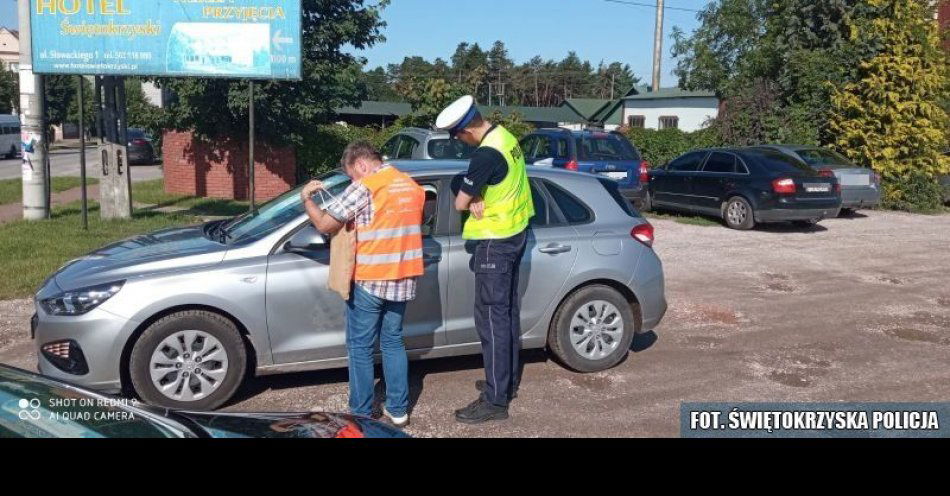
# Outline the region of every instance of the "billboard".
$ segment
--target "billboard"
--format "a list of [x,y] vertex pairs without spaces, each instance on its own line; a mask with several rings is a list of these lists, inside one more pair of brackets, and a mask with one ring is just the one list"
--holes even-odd
[[74,74],[97,75],[230,77],[262,79],[301,79],[301,0],[30,0],[31,12],[33,71],[42,74]]

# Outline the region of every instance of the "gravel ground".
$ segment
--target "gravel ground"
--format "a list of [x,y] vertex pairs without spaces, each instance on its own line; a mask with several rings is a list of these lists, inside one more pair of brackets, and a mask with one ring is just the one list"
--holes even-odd
[[[544,352],[525,352],[526,365],[520,397],[512,403],[510,420],[477,427],[455,423],[451,412],[475,398],[474,381],[481,377],[480,357],[463,357],[412,363],[410,384],[414,410],[409,433],[418,436],[678,436],[679,404],[688,401],[950,401],[950,250],[950,217],[868,211],[851,218],[827,220],[811,230],[777,226],[745,232],[656,220],[657,250],[665,265],[670,312],[656,331],[638,337],[627,360],[612,370],[588,375],[571,373],[546,358]],[[253,379],[226,409],[236,411],[271,411],[346,410],[346,371],[334,370]],[[31,369],[36,360],[28,339],[29,301],[0,301],[0,361]]]

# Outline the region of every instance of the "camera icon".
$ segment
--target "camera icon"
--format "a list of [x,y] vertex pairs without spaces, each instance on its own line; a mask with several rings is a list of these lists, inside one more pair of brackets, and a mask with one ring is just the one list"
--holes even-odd
[[18,415],[21,420],[39,420],[41,416],[39,409],[41,403],[39,399],[35,398],[29,399],[21,398],[18,403],[19,409]]

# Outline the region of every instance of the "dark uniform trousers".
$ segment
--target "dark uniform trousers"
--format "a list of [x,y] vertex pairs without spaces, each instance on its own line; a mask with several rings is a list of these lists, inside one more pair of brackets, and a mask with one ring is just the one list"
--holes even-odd
[[499,406],[507,406],[520,381],[519,355],[521,347],[519,280],[519,270],[526,243],[526,230],[510,238],[489,240],[480,240],[476,243],[473,267],[476,283],[475,324],[481,340],[487,386],[483,394],[488,401]]

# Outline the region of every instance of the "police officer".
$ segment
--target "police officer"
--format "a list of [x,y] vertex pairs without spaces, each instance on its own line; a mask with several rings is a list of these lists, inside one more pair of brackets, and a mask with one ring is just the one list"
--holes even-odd
[[436,127],[447,131],[454,137],[471,146],[477,146],[471,157],[468,171],[463,179],[455,200],[456,209],[470,213],[464,224],[462,238],[474,242],[473,268],[476,282],[475,323],[481,340],[486,380],[476,382],[476,388],[481,391],[479,398],[455,413],[457,420],[468,424],[508,418],[508,404],[515,395],[520,380],[519,365],[520,339],[520,308],[518,290],[518,272],[526,241],[526,229],[534,211],[524,158],[517,139],[509,131],[482,118],[472,96],[464,96],[447,107],[437,118]]

